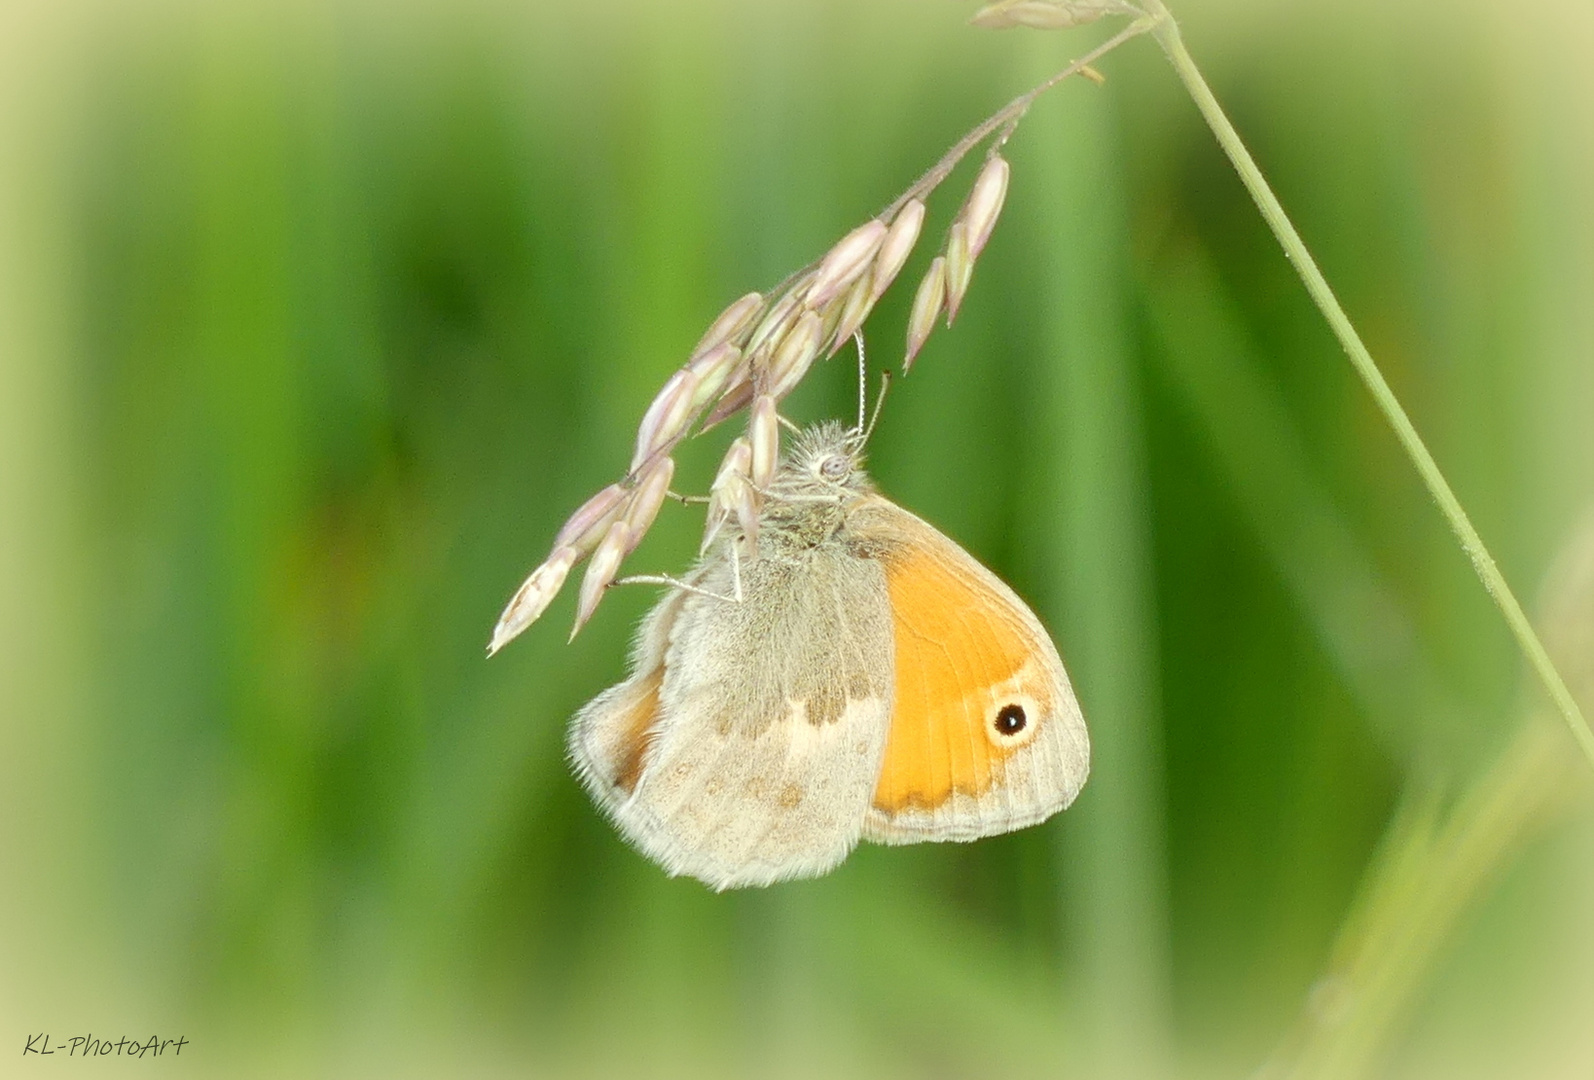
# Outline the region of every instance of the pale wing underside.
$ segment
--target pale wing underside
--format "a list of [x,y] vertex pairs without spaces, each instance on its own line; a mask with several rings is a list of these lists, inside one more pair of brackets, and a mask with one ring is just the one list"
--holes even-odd
[[[966,840],[1015,830],[1044,820],[1073,802],[1089,770],[1089,739],[1080,709],[1054,645],[1034,614],[1002,581],[930,525],[884,499],[869,499],[848,517],[850,534],[881,547],[894,619],[894,709],[879,783],[864,824],[864,839],[894,844],[934,840]],[[1023,710],[1025,730],[1009,738],[993,728],[1000,712],[1015,705]]]
[[[689,874],[720,890],[822,874],[841,862],[858,840],[880,768],[890,707],[892,634],[881,565],[849,555],[838,545],[824,545],[793,562],[767,556],[743,567],[744,603],[679,593],[665,599],[643,627],[630,679],[593,700],[572,723],[571,751],[583,780],[628,839],[672,874]],[[726,563],[713,561],[693,579],[704,590],[729,594],[733,586]]]

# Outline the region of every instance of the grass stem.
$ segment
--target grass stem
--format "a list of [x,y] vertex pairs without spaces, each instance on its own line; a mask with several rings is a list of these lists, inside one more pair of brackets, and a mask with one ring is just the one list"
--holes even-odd
[[[922,198],[935,189],[976,146],[1003,127],[1012,128],[1020,121],[1038,97],[1070,77],[1086,70],[1094,63],[1130,39],[1153,30],[1158,20],[1142,16],[1105,41],[1028,91],[1014,99],[969,132],[878,216],[888,221],[909,199]],[[1005,132],[998,145],[1007,138]]]
[[1407,453],[1525,655],[1590,764],[1594,766],[1594,735],[1530,622],[1448,482],[1364,344],[1305,245],[1183,44],[1178,26],[1161,0],[1149,0],[1148,9],[1159,20],[1151,30],[1305,285],[1308,292],[1340,342],[1355,369]]

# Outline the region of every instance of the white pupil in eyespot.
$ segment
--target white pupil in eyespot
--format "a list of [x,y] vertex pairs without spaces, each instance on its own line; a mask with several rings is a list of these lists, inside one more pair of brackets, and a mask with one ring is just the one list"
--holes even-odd
[[821,463],[820,470],[822,475],[831,479],[838,479],[847,472],[848,466],[845,458],[833,455],[824,459]]

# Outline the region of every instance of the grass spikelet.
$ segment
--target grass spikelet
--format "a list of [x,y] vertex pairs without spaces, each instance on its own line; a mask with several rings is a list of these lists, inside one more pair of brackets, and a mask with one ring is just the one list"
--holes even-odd
[[988,242],[1004,203],[1010,174],[1010,165],[1001,155],[993,155],[983,167],[959,216],[967,224],[969,257],[971,261],[977,259]]
[[633,545],[630,526],[622,519],[612,524],[591,559],[581,585],[576,618],[570,636],[572,640],[595,611],[606,589],[616,578],[620,564]]
[[674,374],[657,395],[647,411],[639,427],[636,446],[630,468],[633,473],[650,457],[679,438],[685,431],[691,419],[691,411],[700,380],[699,375],[689,369],[681,369]]
[[694,348],[691,355],[693,362],[719,345],[735,342],[739,336],[747,330],[764,306],[764,296],[757,292],[750,292],[732,303],[715,319]]
[[804,302],[807,307],[816,309],[827,305],[869,268],[871,262],[887,235],[889,229],[884,222],[874,219],[855,229],[835,245],[823,259],[805,295]]
[[780,432],[775,397],[769,393],[758,397],[753,406],[748,427],[750,451],[749,474],[753,485],[759,489],[766,489],[774,475],[779,455],[779,436]]
[[871,301],[877,301],[891,285],[901,270],[914,247],[921,231],[926,211],[926,205],[920,198],[908,199],[894,219],[878,251],[870,288]]
[[931,263],[917,290],[908,322],[906,348],[903,367],[905,373],[909,370],[929,336],[945,304],[947,289],[947,259],[943,256],[937,256]]
[[800,300],[801,287],[788,290],[772,305],[753,331],[744,348],[746,355],[753,358],[756,367],[760,354],[768,351],[787,333],[802,311]]
[[972,278],[974,258],[970,249],[968,225],[966,221],[956,221],[951,228],[946,253],[946,290],[945,302],[947,327],[952,326]]
[[581,557],[581,552],[571,546],[561,546],[556,548],[547,560],[536,568],[517,591],[503,612],[494,628],[487,651],[489,658],[541,616],[561,589],[569,572]]
[[777,345],[769,363],[767,378],[768,392],[778,400],[791,391],[806,374],[819,352],[822,344],[823,321],[818,312],[808,311],[802,314],[790,331]]
[[583,555],[590,552],[620,513],[629,491],[623,484],[613,484],[601,490],[571,516],[556,536],[554,547],[572,547]]
[[711,545],[722,527],[734,511],[740,493],[736,490],[738,479],[748,477],[751,471],[752,453],[749,437],[738,437],[729,446],[711,486],[704,536],[699,551],[706,551]]
[[635,492],[627,505],[623,519],[631,535],[630,544],[625,554],[633,550],[651,526],[668,493],[675,468],[675,462],[671,457],[662,455],[649,461],[639,473]]
[[708,431],[744,408],[753,400],[754,392],[750,366],[743,366],[731,380],[728,388],[710,411],[703,422],[700,433]]
[[691,399],[690,412],[697,412],[710,401],[718,398],[729,385],[743,358],[742,350],[727,340],[697,357],[688,365],[688,369],[698,376],[699,382]]
[[851,340],[873,309],[877,296],[875,289],[875,279],[879,271],[879,267],[856,282],[843,302],[837,305],[838,316],[833,326],[828,329],[823,339],[829,342],[826,352],[827,356],[832,356]]

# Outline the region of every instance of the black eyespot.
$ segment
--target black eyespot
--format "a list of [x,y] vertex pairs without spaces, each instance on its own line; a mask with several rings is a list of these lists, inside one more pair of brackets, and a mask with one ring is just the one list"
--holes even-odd
[[1015,704],[1008,704],[999,711],[993,724],[998,733],[1008,736],[1015,735],[1023,731],[1027,723],[1027,716],[1022,706]]

